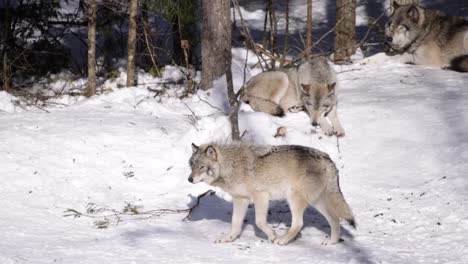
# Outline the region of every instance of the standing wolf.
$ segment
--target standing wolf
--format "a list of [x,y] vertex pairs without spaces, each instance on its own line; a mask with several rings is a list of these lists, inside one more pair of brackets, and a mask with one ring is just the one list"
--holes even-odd
[[[285,112],[297,112],[305,109],[309,116],[313,126],[320,126],[324,134],[330,136],[334,134],[339,137],[345,136],[345,132],[341,125],[337,115],[336,78],[335,73],[328,63],[327,59],[323,57],[319,57],[303,62],[299,65],[261,73],[252,78],[244,87],[240,99],[244,102],[249,104],[254,110],[263,112],[278,116],[283,116]],[[331,126],[326,120],[326,116],[331,120]]]
[[[232,196],[233,204],[232,224],[231,231],[216,242],[231,242],[239,236],[243,222],[251,198],[255,206],[255,218],[256,224],[267,236],[269,240],[277,244],[284,245],[294,239],[303,226],[303,215],[306,208],[310,205],[314,206],[326,219],[330,225],[331,233],[327,243],[338,243],[340,235],[340,218],[348,221],[355,228],[354,218],[350,208],[344,198],[339,186],[338,171],[334,163],[326,153],[308,147],[290,145],[278,146],[270,146],[250,145],[242,143],[232,144],[207,144],[199,146],[192,144],[193,154],[189,161],[192,171],[187,181],[193,183],[203,182],[207,184],[221,188]],[[268,201],[277,199],[287,199],[292,215],[291,227],[285,235],[277,237],[273,230],[267,223]]]
[[430,65],[445,67],[455,70],[464,72],[468,72],[468,21],[461,17],[448,16],[441,11],[428,9],[415,5],[400,5],[396,2],[392,2],[394,11],[387,23],[385,32],[391,49],[401,54],[393,57],[393,59],[404,63],[410,63]]

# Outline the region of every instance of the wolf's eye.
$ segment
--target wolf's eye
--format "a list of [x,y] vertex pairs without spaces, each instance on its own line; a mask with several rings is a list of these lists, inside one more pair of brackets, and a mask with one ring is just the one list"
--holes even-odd
[[406,25],[400,25],[399,28],[399,30],[406,31],[410,30],[408,29],[410,28]]
[[330,107],[330,104],[324,104],[322,105],[325,109],[326,108]]
[[201,170],[203,170],[207,167],[203,166],[200,166],[199,169]]

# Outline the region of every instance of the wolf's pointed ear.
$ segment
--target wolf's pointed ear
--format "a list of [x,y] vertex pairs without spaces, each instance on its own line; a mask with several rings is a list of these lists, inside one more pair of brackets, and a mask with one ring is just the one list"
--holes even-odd
[[191,145],[193,154],[196,154],[194,153],[198,152],[199,148],[199,146],[198,146],[193,143]]
[[214,161],[218,160],[217,159],[217,153],[214,147],[210,145],[210,146],[207,147],[205,152],[208,157]]
[[333,83],[328,85],[328,91],[330,94],[335,92],[336,82]]
[[400,6],[400,5],[397,1],[393,1],[392,6],[394,10],[398,9]]
[[418,23],[419,21],[419,16],[420,18],[418,7],[414,5],[413,5],[408,9],[407,14],[408,16],[414,23]]

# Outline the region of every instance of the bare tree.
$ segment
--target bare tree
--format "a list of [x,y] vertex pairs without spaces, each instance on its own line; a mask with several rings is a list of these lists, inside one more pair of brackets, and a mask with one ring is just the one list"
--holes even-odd
[[127,87],[135,85],[135,62],[136,46],[137,24],[136,20],[138,8],[138,0],[129,0],[130,2],[129,26],[128,37],[128,52],[127,75]]
[[229,118],[231,126],[231,136],[232,140],[239,140],[240,136],[238,122],[238,112],[239,106],[238,95],[234,91],[233,85],[232,68],[231,70],[232,58],[231,49],[225,51],[225,68],[227,85],[228,99],[230,105],[230,109]]
[[88,44],[87,42],[88,50],[88,85],[86,93],[86,96],[92,96],[96,94],[96,13],[97,9],[96,4],[96,0],[89,0],[88,5]]
[[[268,7],[270,15],[270,50],[273,55],[274,55],[276,51],[277,39],[277,22],[273,0],[269,0],[268,5]],[[275,57],[271,58],[271,69],[275,68],[276,61]]]
[[212,86],[212,81],[218,78],[225,74],[225,54],[226,50],[231,51],[231,29],[232,31],[230,16],[230,0],[202,0],[203,15],[202,16],[202,35],[201,42],[202,64],[202,73],[200,87],[201,89],[206,90]]
[[350,56],[355,53],[356,45],[356,29],[355,25],[356,13],[356,0],[337,0],[336,5],[336,18],[335,41],[335,52],[334,57],[335,63],[343,63],[350,60]]
[[311,55],[312,39],[312,0],[307,0],[307,29],[306,36],[305,55],[306,59],[310,59]]
[[283,54],[281,59],[280,66],[283,66],[285,63],[286,56],[289,49],[289,0],[286,0],[285,2],[286,6],[285,15],[285,32],[284,41]]
[[2,55],[2,59],[3,63],[2,68],[2,79],[0,80],[2,84],[4,90],[8,92],[10,89],[10,84],[11,74],[9,64],[8,51],[7,46],[8,48],[8,40],[10,25],[10,5],[9,1],[6,1],[3,12],[4,17],[3,26],[4,26],[3,30],[3,34],[0,34],[1,35],[3,35],[2,46],[3,46],[1,50],[3,54]]

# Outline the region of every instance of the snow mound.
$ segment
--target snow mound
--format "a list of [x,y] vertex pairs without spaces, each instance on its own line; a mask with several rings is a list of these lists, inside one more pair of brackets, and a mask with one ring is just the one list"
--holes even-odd
[[20,110],[21,109],[17,107],[14,102],[19,100],[16,97],[4,91],[0,91],[0,111],[7,112],[11,113],[16,112]]

